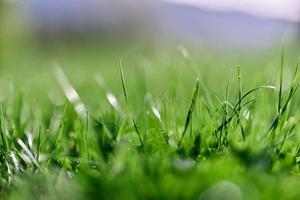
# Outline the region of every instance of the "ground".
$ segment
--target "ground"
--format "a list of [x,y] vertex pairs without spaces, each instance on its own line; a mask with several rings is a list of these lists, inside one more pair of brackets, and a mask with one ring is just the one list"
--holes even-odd
[[299,195],[300,180],[299,175],[299,113],[297,109],[300,99],[298,88],[299,78],[297,65],[299,50],[292,48],[275,48],[255,55],[239,51],[225,52],[202,50],[188,50],[184,47],[172,46],[168,48],[148,47],[137,45],[122,47],[99,48],[95,45],[83,43],[79,45],[63,44],[52,47],[44,43],[28,48],[25,41],[22,48],[6,45],[7,49],[1,51],[1,108],[0,171],[1,175],[0,190],[1,198],[8,199],[138,199],[296,199]]

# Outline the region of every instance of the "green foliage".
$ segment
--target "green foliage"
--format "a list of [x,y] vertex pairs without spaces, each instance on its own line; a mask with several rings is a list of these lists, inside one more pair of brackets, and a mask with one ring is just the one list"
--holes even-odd
[[[237,199],[294,199],[299,197],[300,148],[299,127],[299,113],[296,108],[300,98],[298,94],[299,80],[297,67],[291,79],[286,78],[285,73],[284,51],[281,58],[279,81],[266,81],[272,74],[262,75],[262,68],[255,66],[246,68],[242,65],[237,67],[237,78],[231,79],[223,74],[229,74],[230,69],[222,68],[213,69],[201,67],[182,46],[183,59],[176,56],[153,58],[153,55],[140,55],[141,63],[146,63],[143,70],[137,70],[135,61],[122,60],[129,63],[109,68],[63,68],[56,66],[54,75],[50,74],[44,81],[35,82],[32,87],[25,85],[18,91],[18,86],[9,91],[1,104],[0,123],[0,190],[1,198],[10,199],[171,199],[218,199],[222,197]],[[46,68],[41,70],[41,77],[52,70]],[[18,83],[19,76],[17,71],[13,81]],[[57,79],[58,85],[53,80],[53,76]],[[94,81],[94,73],[99,73]],[[278,82],[279,88],[274,87]]]

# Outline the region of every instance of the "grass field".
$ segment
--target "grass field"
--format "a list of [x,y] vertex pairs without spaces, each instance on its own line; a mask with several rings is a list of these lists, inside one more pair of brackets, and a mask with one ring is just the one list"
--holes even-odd
[[1,102],[0,117],[0,171],[1,175],[0,190],[0,198],[8,199],[219,199],[296,199],[300,196],[299,188],[300,184],[299,169],[300,163],[299,110],[299,49],[274,50],[260,55],[245,55],[240,52],[230,52],[231,56],[225,56],[219,52],[212,54],[201,51],[191,53],[183,47],[166,50],[137,47],[128,47],[112,55],[113,50],[103,48],[99,51],[82,46],[60,47],[46,51],[37,51],[42,47],[28,48],[25,42],[21,48],[6,44],[1,53],[0,98]]

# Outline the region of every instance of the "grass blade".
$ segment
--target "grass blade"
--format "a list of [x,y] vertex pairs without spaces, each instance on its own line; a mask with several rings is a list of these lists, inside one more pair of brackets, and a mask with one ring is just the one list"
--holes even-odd
[[2,147],[4,151],[4,152],[8,152],[9,147],[8,144],[7,132],[4,121],[4,115],[2,105],[1,106],[0,111],[1,117],[0,115],[1,125],[0,131],[2,142]]
[[31,160],[36,166],[37,167],[39,168],[39,165],[37,161],[31,152],[25,144],[21,139],[17,139],[17,141],[20,146]]
[[128,101],[126,89],[124,77],[123,68],[121,60],[120,60],[119,64],[120,68],[120,73],[122,84],[122,88],[126,104],[127,105],[128,105]]
[[242,96],[242,90],[241,73],[241,69],[240,65],[237,66],[238,78],[238,103],[239,101],[238,105],[237,118],[237,123],[240,127],[241,131],[241,134],[244,141],[245,139],[244,129],[241,123],[240,114],[241,110]]
[[196,102],[197,97],[198,95],[199,85],[199,81],[197,78],[196,86],[195,86],[191,100],[191,101],[188,112],[186,117],[184,129],[181,135],[181,137],[179,141],[178,146],[180,146],[182,142],[183,138],[185,135],[191,121],[192,116]]
[[102,90],[105,95],[107,100],[112,107],[117,113],[122,114],[122,110],[120,105],[115,95],[106,88],[105,83],[101,76],[99,75],[101,74],[97,74],[97,76],[95,76],[95,79],[97,83]]
[[283,46],[281,54],[280,73],[280,83],[279,88],[278,103],[278,108],[277,110],[279,114],[281,109],[282,93],[283,77],[284,60],[285,53],[285,49]]
[[120,73],[122,85],[123,93],[125,100],[126,106],[130,116],[132,122],[136,133],[137,133],[137,135],[141,144],[141,146],[144,146],[143,141],[141,137],[141,134],[139,130],[135,120],[133,116],[129,110],[128,105],[128,101],[126,89],[125,85],[125,81],[124,76],[123,69],[121,61],[120,62],[119,64],[120,68]]
[[64,73],[60,66],[56,64],[54,68],[54,71],[55,77],[63,90],[64,93],[66,97],[72,105],[79,116],[80,116],[84,119],[86,119],[86,112],[87,110],[85,106],[81,100],[77,92],[71,84]]

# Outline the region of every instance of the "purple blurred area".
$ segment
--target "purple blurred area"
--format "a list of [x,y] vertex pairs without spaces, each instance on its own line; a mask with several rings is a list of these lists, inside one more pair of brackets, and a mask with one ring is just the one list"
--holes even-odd
[[249,14],[235,11],[231,12],[210,10],[203,8],[187,5],[182,5],[169,3],[165,3],[163,6],[165,23],[169,25],[163,31],[180,41],[190,43],[195,43],[206,45],[215,46],[236,47],[240,47],[253,49],[258,48],[267,48],[278,42],[283,43],[299,39],[299,23],[282,19],[268,18],[264,18]]
[[88,37],[96,39],[114,38],[122,40],[126,40],[133,41],[137,39],[152,40],[160,42],[173,42],[184,45],[205,46],[211,47],[255,49],[268,48],[277,43],[281,43],[299,41],[300,36],[299,26],[299,22],[276,18],[265,18],[237,11],[218,11],[207,8],[156,0],[42,0],[29,0],[27,1],[11,1],[5,4],[16,5],[15,13],[19,16],[19,20],[28,27],[31,32],[41,38],[54,38],[62,40],[69,37]]
[[45,36],[58,36],[82,34],[90,34],[97,33],[119,36],[136,33],[138,35],[147,33],[147,27],[156,21],[155,17],[156,15],[157,9],[152,1],[145,1],[141,4],[138,0],[76,0],[29,0],[27,4],[25,4],[27,17],[34,30]]

